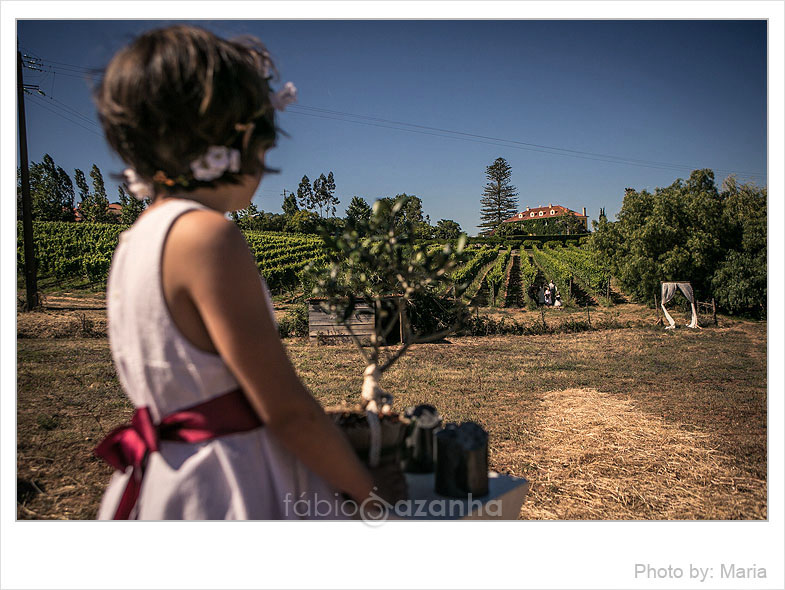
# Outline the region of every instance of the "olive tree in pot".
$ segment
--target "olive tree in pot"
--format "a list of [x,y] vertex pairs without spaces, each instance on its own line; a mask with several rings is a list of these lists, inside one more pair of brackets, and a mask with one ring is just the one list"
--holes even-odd
[[[463,234],[454,247],[449,244],[441,248],[417,246],[412,224],[404,213],[408,197],[402,196],[394,202],[376,201],[370,218],[356,220],[339,235],[322,232],[328,262],[326,268],[312,267],[314,283],[313,295],[324,312],[331,314],[344,326],[366,364],[361,394],[357,405],[326,408],[328,413],[344,431],[358,454],[373,469],[389,469],[387,476],[404,481],[399,454],[408,421],[393,410],[393,398],[380,385],[381,376],[413,345],[441,339],[457,330],[468,313],[459,296],[449,300],[439,296],[447,291],[448,273],[454,268],[467,240]],[[350,320],[361,302],[375,313],[374,331],[364,343],[353,330]],[[446,313],[434,323],[431,315],[427,330],[419,330],[410,320],[410,314],[417,318],[416,307],[424,301],[435,303]],[[399,341],[399,345],[387,346],[390,340]],[[393,501],[402,498],[386,498]]]

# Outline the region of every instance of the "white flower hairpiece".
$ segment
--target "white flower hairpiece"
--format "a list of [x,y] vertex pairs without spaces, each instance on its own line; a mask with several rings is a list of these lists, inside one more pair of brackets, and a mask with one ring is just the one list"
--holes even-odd
[[297,97],[297,89],[291,81],[285,83],[283,87],[270,96],[270,102],[274,109],[283,112],[288,105],[296,101]]
[[129,192],[134,197],[139,200],[143,200],[151,196],[152,196],[153,190],[151,185],[143,180],[133,168],[129,168],[123,171],[123,172]]
[[195,180],[208,182],[217,179],[227,171],[234,173],[239,173],[241,165],[241,156],[239,150],[225,146],[209,146],[206,154],[192,161],[190,167]]

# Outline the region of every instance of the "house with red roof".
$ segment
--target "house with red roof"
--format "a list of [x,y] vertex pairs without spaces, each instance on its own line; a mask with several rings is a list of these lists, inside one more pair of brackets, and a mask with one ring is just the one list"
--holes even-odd
[[[107,209],[108,212],[114,216],[119,219],[121,215],[122,211],[122,206],[118,203],[110,203]],[[78,222],[84,221],[84,219],[79,208],[75,206],[74,211],[75,221]]]
[[588,232],[588,218],[586,214],[586,208],[583,206],[582,215],[568,208],[558,205],[549,204],[547,207],[540,206],[535,208],[530,207],[503,221],[503,223],[511,223],[529,220],[542,220],[553,219],[569,215],[573,215],[582,222]]

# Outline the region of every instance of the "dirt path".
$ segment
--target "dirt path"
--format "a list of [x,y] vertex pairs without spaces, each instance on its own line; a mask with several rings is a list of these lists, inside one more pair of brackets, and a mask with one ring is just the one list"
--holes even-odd
[[486,279],[488,273],[495,264],[496,258],[494,259],[481,268],[473,282],[473,283],[466,292],[471,292],[473,286],[478,289],[471,297],[468,303],[472,306],[488,306],[489,300],[489,290]]
[[759,498],[766,496],[766,482],[740,470],[730,459],[709,443],[709,434],[674,424],[640,410],[631,399],[590,389],[569,389],[545,393],[536,433],[530,433],[530,444],[518,449],[509,448],[506,452],[525,458],[542,478],[533,477],[531,491],[521,511],[521,519],[689,519],[698,514],[707,519],[766,518],[766,504],[752,501],[752,495],[734,493],[738,488],[750,491]]
[[518,251],[513,251],[511,255],[511,264],[507,278],[507,284],[504,307],[514,307],[519,308],[523,306],[524,298],[521,290],[520,267],[520,255]]

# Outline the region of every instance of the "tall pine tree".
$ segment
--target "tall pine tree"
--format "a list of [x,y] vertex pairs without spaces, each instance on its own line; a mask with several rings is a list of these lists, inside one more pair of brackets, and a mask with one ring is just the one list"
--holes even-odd
[[[99,223],[107,223],[115,220],[108,211],[109,202],[107,197],[103,178],[99,168],[94,164],[90,172],[90,176],[92,180],[93,190],[87,194],[87,199],[83,194],[80,208],[84,221]],[[77,185],[82,193],[81,180],[77,174]]]
[[299,209],[297,202],[297,199],[294,192],[287,192],[285,188],[283,191],[283,197],[284,197],[282,206],[283,214],[289,216],[294,215]]
[[89,189],[84,172],[80,169],[75,169],[75,183],[79,191],[80,205],[81,209],[81,203],[86,203],[89,199]]
[[[57,166],[49,154],[45,154],[42,163],[31,163],[29,172],[33,219],[45,221],[73,221],[74,188],[70,177],[61,167]],[[18,205],[21,205],[21,181],[18,177]]]
[[75,218],[74,209],[75,193],[73,183],[69,175],[62,167],[58,166],[56,170],[57,186],[57,191],[60,207],[61,220],[74,222]]
[[356,228],[364,222],[366,223],[371,219],[372,210],[370,206],[363,198],[354,195],[346,211],[345,221],[348,226],[352,228]]
[[331,213],[335,217],[336,208],[340,201],[334,194],[336,187],[332,170],[330,171],[323,187],[325,194],[325,202],[326,210],[328,217]]
[[486,168],[486,177],[488,181],[485,186],[481,200],[480,222],[481,233],[488,234],[497,228],[503,221],[516,213],[518,205],[516,198],[518,194],[516,187],[510,183],[511,175],[511,168],[505,159],[500,157],[492,164]]
[[327,180],[323,172],[318,178],[313,181],[312,191],[315,208],[318,207],[320,217],[323,217],[323,212],[327,199],[325,187]]
[[310,210],[315,208],[313,191],[311,187],[310,181],[307,175],[304,175],[297,189],[297,198],[300,208]]

